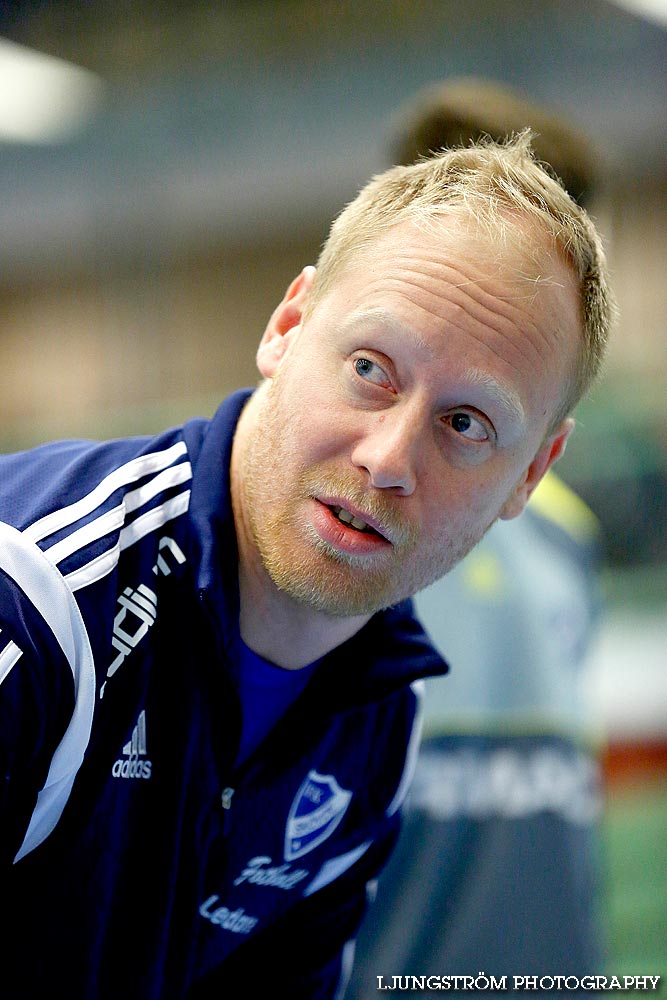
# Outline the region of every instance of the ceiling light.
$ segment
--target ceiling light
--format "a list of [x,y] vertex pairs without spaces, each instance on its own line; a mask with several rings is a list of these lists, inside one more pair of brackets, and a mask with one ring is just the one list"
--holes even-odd
[[638,15],[667,27],[667,0],[610,0],[616,5]]
[[94,73],[60,59],[0,38],[0,142],[50,143],[65,141],[87,123],[101,100],[102,82]]

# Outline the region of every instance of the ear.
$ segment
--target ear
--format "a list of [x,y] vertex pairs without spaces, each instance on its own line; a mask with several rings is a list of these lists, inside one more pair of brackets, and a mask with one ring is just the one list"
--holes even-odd
[[261,374],[266,378],[272,377],[293,339],[300,330],[305,302],[316,277],[316,268],[308,265],[289,286],[280,304],[274,311],[268,323],[259,345],[256,357],[257,366]]
[[575,421],[571,418],[566,418],[559,426],[556,431],[545,440],[526,471],[501,510],[500,518],[509,520],[515,518],[522,512],[535,488],[553,463],[561,457],[565,450],[567,440],[575,425]]

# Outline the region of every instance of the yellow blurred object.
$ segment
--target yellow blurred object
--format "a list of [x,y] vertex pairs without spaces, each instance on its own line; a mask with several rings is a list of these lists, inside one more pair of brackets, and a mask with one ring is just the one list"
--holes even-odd
[[578,541],[592,540],[599,532],[599,524],[595,515],[583,500],[552,471],[549,471],[540,482],[530,498],[529,505],[534,512],[556,524]]
[[465,585],[472,591],[488,600],[501,597],[506,588],[507,580],[500,560],[494,552],[486,551],[482,548],[473,550],[468,556],[463,565]]

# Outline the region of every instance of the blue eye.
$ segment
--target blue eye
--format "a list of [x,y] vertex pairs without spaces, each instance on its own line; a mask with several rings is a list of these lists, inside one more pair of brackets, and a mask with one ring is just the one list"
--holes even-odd
[[377,386],[388,387],[390,384],[390,380],[383,368],[373,361],[365,357],[355,358],[353,363],[355,372],[359,376],[365,381]]
[[472,421],[469,415],[464,413],[454,414],[452,418],[452,425],[453,429],[462,434],[466,432],[472,426]]
[[467,440],[482,442],[489,439],[489,432],[483,422],[470,413],[463,411],[459,411],[452,414],[446,418],[453,430],[458,434]]
[[359,358],[354,363],[356,373],[365,378],[369,375],[373,367],[373,363],[369,360],[365,358]]

